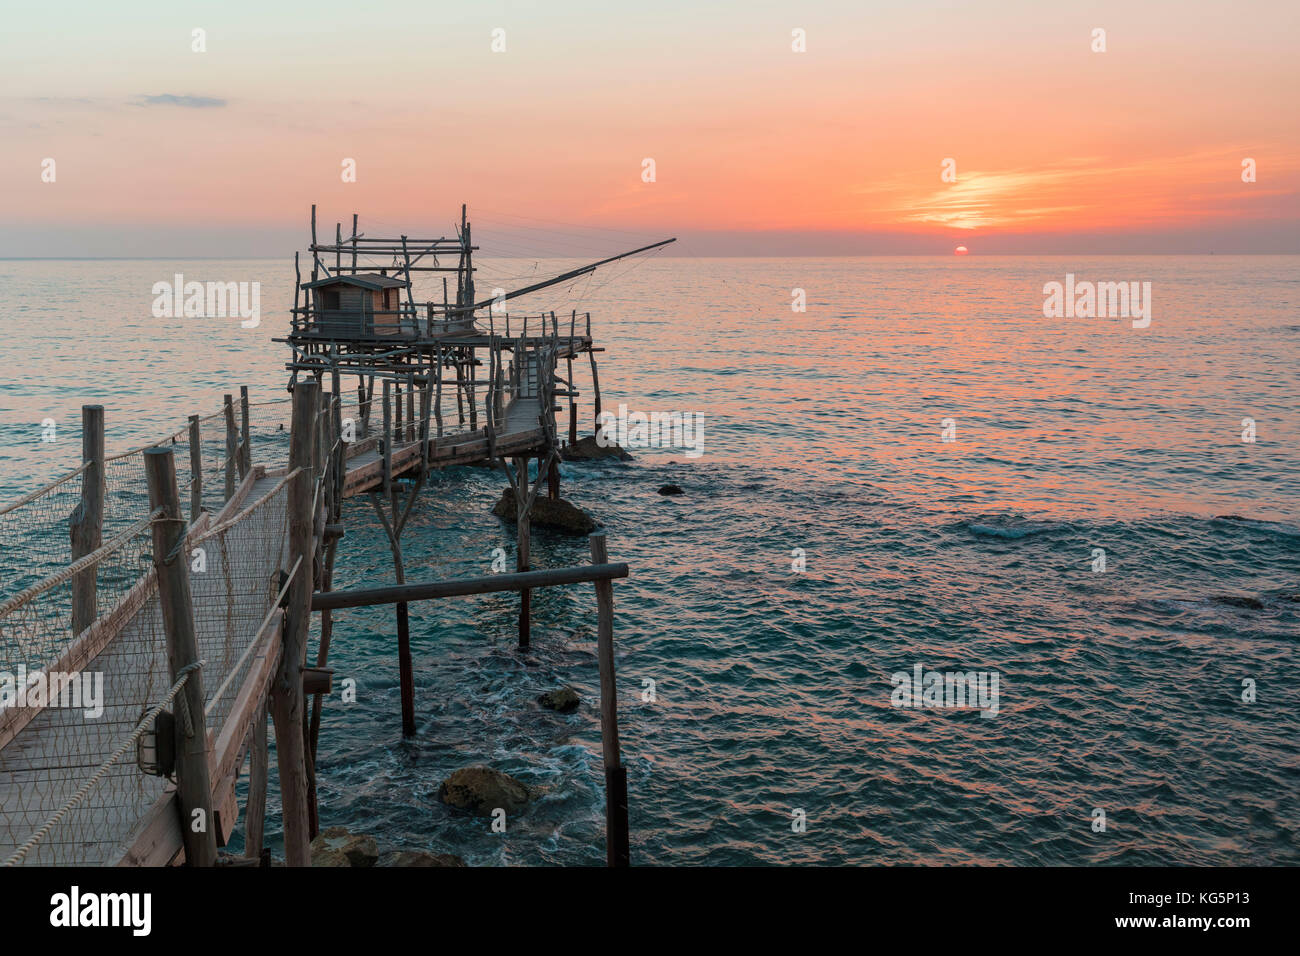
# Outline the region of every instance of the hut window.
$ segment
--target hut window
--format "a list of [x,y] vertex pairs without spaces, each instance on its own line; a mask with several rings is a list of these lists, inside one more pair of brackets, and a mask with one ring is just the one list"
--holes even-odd
[[390,290],[386,288],[383,291],[383,309],[386,311],[390,309]]
[[324,289],[320,291],[322,308],[328,310],[336,310],[340,309],[340,292],[336,289]]

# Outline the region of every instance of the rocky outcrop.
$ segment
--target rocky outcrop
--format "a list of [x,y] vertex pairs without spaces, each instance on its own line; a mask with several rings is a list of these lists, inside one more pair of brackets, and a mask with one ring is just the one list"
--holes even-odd
[[632,460],[632,456],[625,450],[616,444],[612,444],[607,447],[603,447],[599,444],[594,436],[588,436],[581,439],[575,444],[565,446],[561,451],[561,458],[566,461],[583,461],[609,459],[624,461]]
[[538,697],[538,701],[543,707],[563,713],[568,713],[577,709],[582,701],[574,688],[566,687],[544,693]]
[[673,484],[665,484],[658,489],[658,493],[665,496],[674,495],[681,495],[685,493],[679,485]]
[[[587,535],[600,527],[600,523],[583,510],[562,499],[552,500],[539,493],[529,513],[530,522],[536,527],[542,527],[571,535]],[[512,523],[516,522],[517,516],[515,497],[510,488],[506,488],[492,510],[493,514]]]
[[320,831],[311,844],[311,861],[313,866],[326,867],[369,867],[375,865],[379,856],[376,841],[372,837],[362,834],[353,834],[344,827],[336,826]]
[[490,816],[495,809],[502,808],[508,813],[515,813],[526,805],[531,795],[528,787],[507,774],[485,766],[473,766],[456,770],[439,787],[439,799],[447,805],[483,816]]

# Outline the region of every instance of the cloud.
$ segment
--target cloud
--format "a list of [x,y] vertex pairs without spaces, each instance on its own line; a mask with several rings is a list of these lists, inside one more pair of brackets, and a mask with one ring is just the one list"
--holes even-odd
[[227,100],[217,98],[200,96],[168,94],[142,96],[142,105],[150,106],[157,105],[170,105],[188,108],[206,108],[223,107],[227,105]]

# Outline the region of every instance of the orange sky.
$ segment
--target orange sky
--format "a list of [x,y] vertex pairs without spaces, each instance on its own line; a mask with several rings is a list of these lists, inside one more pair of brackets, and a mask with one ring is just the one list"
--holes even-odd
[[[1093,251],[1195,251],[1203,242],[1220,251],[1297,252],[1300,67],[1292,49],[1300,23],[1297,3],[1097,3],[1081,11],[1043,2],[919,3],[872,8],[859,3],[657,4],[627,9],[594,3],[445,3],[307,4],[201,3],[185,9],[149,0],[122,14],[103,4],[70,3],[54,31],[43,8],[18,10],[1,40],[0,255],[283,254],[299,237],[311,202],[321,204],[323,222],[351,216],[421,231],[445,231],[464,200],[474,209],[656,234],[696,236],[707,252],[755,251],[754,237],[783,237],[781,252],[855,251],[950,249],[1030,251],[1075,237]],[[1258,182],[1240,181],[1245,157],[1257,160]],[[357,182],[340,181],[342,159],[357,161]],[[807,53],[790,49],[795,27],[807,31]],[[44,158],[56,160],[56,182],[40,181]],[[940,180],[943,159],[955,160],[957,182]],[[1106,52],[1091,51],[1096,27],[1106,29]],[[645,157],[656,162],[656,182],[640,178]],[[195,27],[205,29],[206,52],[192,51]],[[496,27],[505,29],[505,52],[490,50]]]

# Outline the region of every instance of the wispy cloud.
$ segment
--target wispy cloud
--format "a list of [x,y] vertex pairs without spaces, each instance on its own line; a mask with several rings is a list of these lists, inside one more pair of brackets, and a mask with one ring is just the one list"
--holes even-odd
[[141,105],[151,106],[156,105],[169,105],[187,108],[210,108],[223,107],[227,105],[227,101],[223,99],[202,96],[167,94],[145,95],[141,98]]

